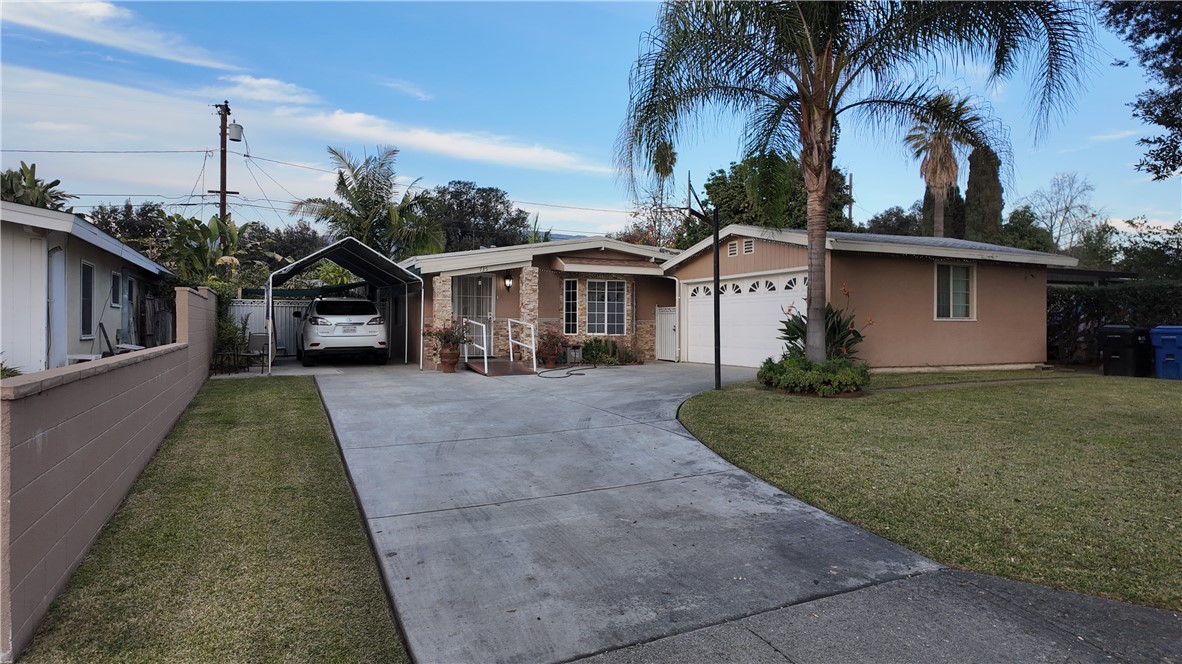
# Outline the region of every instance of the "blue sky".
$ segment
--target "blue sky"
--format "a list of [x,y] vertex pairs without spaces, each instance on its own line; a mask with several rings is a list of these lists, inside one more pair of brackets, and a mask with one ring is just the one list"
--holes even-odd
[[[217,187],[217,139],[217,120],[211,105],[227,99],[247,138],[229,158],[229,189],[242,192],[230,205],[238,222],[290,223],[285,204],[295,198],[329,195],[333,183],[326,144],[361,154],[383,144],[399,147],[399,176],[428,187],[458,179],[501,188],[524,209],[539,213],[541,226],[567,232],[603,233],[618,230],[628,221],[629,196],[613,168],[613,147],[627,106],[629,73],[644,32],[652,27],[658,6],[648,3],[216,3],[157,2],[54,4],[5,2],[0,8],[0,44],[3,168],[36,161],[41,176],[61,179],[67,192],[89,194],[74,203],[80,212],[100,202],[162,200],[181,212],[206,218],[217,210],[201,193]],[[1112,58],[1130,56],[1118,39],[1102,32],[1094,71],[1075,108],[1035,143],[1027,111],[1025,79],[984,90],[971,70],[947,73],[945,84],[981,95],[1011,130],[1014,177],[1005,187],[1008,208],[1062,172],[1075,171],[1095,185],[1093,204],[1115,219],[1143,216],[1166,225],[1182,218],[1182,177],[1159,183],[1132,169],[1142,153],[1134,141],[1152,131],[1132,119],[1125,104],[1146,86],[1139,69],[1109,67]],[[855,175],[855,219],[861,223],[890,205],[908,206],[923,194],[917,164],[905,154],[897,138],[845,127],[835,163]],[[699,185],[710,172],[739,158],[738,123],[721,120],[678,149],[677,187],[683,191],[687,171]],[[14,150],[123,151],[161,150],[192,151],[149,154],[32,153]]]

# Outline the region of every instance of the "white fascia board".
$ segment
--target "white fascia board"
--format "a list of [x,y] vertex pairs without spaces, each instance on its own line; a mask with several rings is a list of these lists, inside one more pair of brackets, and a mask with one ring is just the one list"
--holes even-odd
[[458,271],[476,272],[483,267],[487,272],[497,266],[531,262],[535,256],[575,251],[602,249],[611,249],[648,258],[663,258],[670,255],[658,248],[641,246],[601,237],[592,237],[531,244],[411,257],[399,265],[416,267],[426,274],[454,273]]
[[85,220],[81,215],[5,202],[0,209],[0,217],[6,222],[34,227],[45,230],[63,232],[101,249],[153,274],[170,273],[167,269],[144,256],[134,249],[107,234]]
[[482,265],[474,267],[452,270],[438,273],[438,276],[449,277],[462,276],[476,274],[494,273],[496,272],[528,267],[532,265],[532,261],[522,261],[513,263],[501,263],[490,265]]
[[0,217],[3,221],[21,225],[25,225],[50,231],[71,232],[75,215],[70,213],[33,207],[4,201],[0,206]]
[[[799,267],[743,273],[724,275],[720,275],[720,282],[764,277],[774,275],[778,275],[798,273],[803,275],[807,275],[807,266],[799,266]],[[688,284],[707,283],[713,281],[713,276],[690,279],[682,279],[682,283]]]
[[[738,236],[777,241],[795,244],[803,244],[792,237],[780,237],[781,233],[776,229],[763,228],[738,224],[731,224],[721,229],[719,235],[719,243],[733,236]],[[710,249],[713,243],[713,235],[710,236],[696,243],[662,265],[664,271],[667,272],[678,265],[692,258],[701,252]]]
[[829,248],[836,251],[846,251],[885,254],[918,256],[936,258],[1014,263],[1032,265],[1048,265],[1070,267],[1078,264],[1078,260],[1073,257],[1050,254],[1027,254],[970,249],[961,249],[920,245],[835,240],[830,238],[827,243]]
[[651,275],[660,276],[664,274],[662,267],[658,263],[650,267],[626,266],[571,264],[562,261],[564,273],[596,273],[630,275]]

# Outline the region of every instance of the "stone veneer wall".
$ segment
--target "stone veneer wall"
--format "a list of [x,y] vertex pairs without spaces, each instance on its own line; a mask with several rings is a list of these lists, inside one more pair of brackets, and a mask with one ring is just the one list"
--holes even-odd
[[[431,315],[426,324],[432,326],[446,326],[451,324],[453,315],[452,302],[452,277],[438,276],[432,277],[432,308]],[[431,341],[424,340],[424,368],[431,364],[432,369],[439,369],[438,345]]]
[[199,290],[176,288],[176,343],[20,376],[0,381],[0,661],[11,662],[32,638],[53,599],[62,591],[109,518],[120,505],[130,487],[208,377],[215,333],[216,296],[204,287]]
[[[636,280],[635,276],[604,273],[568,273],[554,272],[560,280],[574,278],[578,279],[578,311],[579,331],[577,335],[566,336],[580,344],[591,338],[599,338],[617,341],[620,346],[632,349],[642,360],[655,360],[656,356],[655,350],[656,324],[655,320],[639,320],[636,308]],[[624,335],[588,335],[586,331],[587,305],[587,280],[621,280],[626,282],[626,318]],[[547,318],[538,320],[539,332],[543,329],[563,330],[563,320],[559,318]],[[560,300],[558,311],[562,310]],[[558,297],[562,298],[561,289]]]

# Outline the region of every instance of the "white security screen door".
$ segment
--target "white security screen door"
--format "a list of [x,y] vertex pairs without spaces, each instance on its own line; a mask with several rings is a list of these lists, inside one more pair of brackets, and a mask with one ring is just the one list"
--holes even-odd
[[[452,287],[453,307],[454,314],[458,320],[469,319],[486,325],[485,332],[489,337],[484,341],[476,340],[487,347],[491,356],[492,328],[494,313],[494,283],[491,275],[466,275],[453,277]],[[483,352],[470,343],[467,348],[468,357],[482,357]],[[471,334],[479,334],[481,328],[469,325]]]

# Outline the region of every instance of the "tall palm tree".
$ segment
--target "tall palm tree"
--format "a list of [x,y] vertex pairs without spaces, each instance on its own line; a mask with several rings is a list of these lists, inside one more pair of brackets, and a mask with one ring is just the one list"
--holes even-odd
[[[934,115],[923,110],[916,114],[916,123],[904,139],[904,143],[911,151],[914,158],[921,159],[920,173],[933,197],[934,212],[933,237],[944,237],[944,220],[945,204],[952,186],[957,182],[959,173],[957,153],[973,146],[975,136],[959,128],[965,126],[984,126],[987,121],[976,113],[968,99],[954,99],[951,95],[941,94],[932,100],[932,106],[937,107],[939,112]],[[956,123],[949,123],[945,120],[950,117],[956,119]]]
[[[1023,69],[1037,74],[1033,102],[1036,129],[1045,129],[1053,112],[1067,105],[1090,60],[1093,18],[1087,5],[1044,2],[789,2],[767,3],[665,3],[632,73],[630,105],[617,148],[617,163],[631,183],[650,170],[655,150],[712,120],[719,111],[745,115],[748,153],[798,153],[807,193],[809,291],[806,354],[815,361],[825,360],[825,310],[824,247],[829,188],[840,118],[848,115],[896,129],[910,125],[917,112],[941,113],[933,101],[940,94],[929,75],[933,64],[957,65],[969,60],[983,60],[995,81]],[[981,144],[992,143],[981,127],[961,126]]]
[[339,176],[334,190],[337,199],[314,197],[296,202],[291,208],[292,214],[307,215],[325,222],[331,235],[336,239],[352,236],[391,259],[417,254],[436,253],[443,250],[443,233],[439,225],[421,214],[419,197],[410,193],[415,183],[406,187],[400,200],[393,202],[397,190],[394,163],[398,152],[397,148],[380,146],[377,154],[359,160],[346,151],[330,146],[326,148]]

